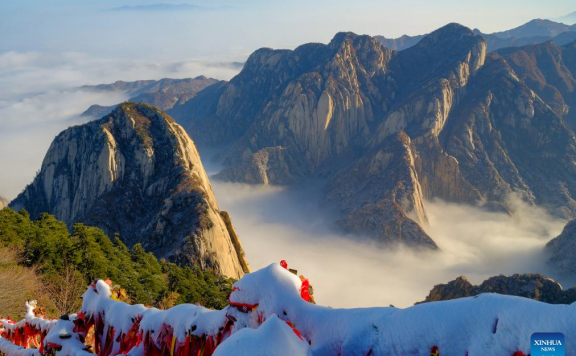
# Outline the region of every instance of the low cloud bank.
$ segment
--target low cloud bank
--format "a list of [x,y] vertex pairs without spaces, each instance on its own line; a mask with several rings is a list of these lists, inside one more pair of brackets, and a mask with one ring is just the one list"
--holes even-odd
[[333,215],[317,208],[322,186],[312,183],[305,189],[253,186],[232,183],[212,182],[220,207],[230,213],[235,227],[241,238],[251,266],[255,269],[286,259],[291,267],[308,277],[315,288],[316,299],[320,304],[336,307],[398,306],[406,307],[424,299],[435,284],[448,282],[460,275],[465,275],[475,284],[491,276],[503,274],[538,272],[554,276],[546,266],[542,248],[547,241],[561,231],[565,222],[552,218],[542,210],[516,201],[516,211],[514,215],[487,212],[474,207],[436,201],[426,202],[431,224],[425,228],[439,245],[442,251],[436,253],[418,252],[404,248],[390,251],[336,232],[332,227]]
[[78,116],[93,104],[110,105],[119,103],[128,99],[128,95],[122,92],[103,92],[78,90],[81,85],[109,83],[119,80],[131,81],[144,79],[185,78],[203,75],[220,79],[229,79],[241,70],[239,63],[224,63],[193,61],[169,62],[149,62],[133,60],[99,58],[81,53],[71,53],[53,54],[37,52],[0,52],[0,169],[8,174],[0,174],[0,195],[12,200],[33,178],[35,173],[39,168],[53,138],[60,132],[70,126],[83,123],[95,119]]

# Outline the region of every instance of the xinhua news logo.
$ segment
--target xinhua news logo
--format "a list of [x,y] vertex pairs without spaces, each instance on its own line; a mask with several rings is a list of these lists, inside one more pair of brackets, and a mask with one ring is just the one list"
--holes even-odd
[[531,351],[530,356],[565,356],[565,339],[563,333],[534,333],[531,337]]

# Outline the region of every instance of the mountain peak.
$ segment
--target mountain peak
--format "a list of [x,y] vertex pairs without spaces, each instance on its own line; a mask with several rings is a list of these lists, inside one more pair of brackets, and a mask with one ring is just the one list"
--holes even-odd
[[380,44],[377,38],[372,36],[366,35],[361,35],[351,32],[338,32],[333,38],[330,42],[328,46],[333,49],[338,48],[344,43],[348,43],[352,44],[357,47],[361,47],[364,44],[369,43]]
[[[425,36],[414,46],[399,52],[391,66],[398,66],[402,74],[399,79],[402,90],[408,89],[414,85],[419,85],[433,78],[457,75],[460,85],[465,85],[470,74],[475,74],[478,69],[483,66],[487,52],[487,47],[483,37],[476,35],[471,29],[456,23],[451,23]],[[463,62],[468,68],[466,72],[461,72],[460,67]]]
[[332,48],[337,47],[343,43],[345,42],[354,41],[359,35],[356,34],[352,32],[338,32],[333,38],[330,42],[329,46]]
[[440,34],[454,33],[458,32],[464,34],[473,34],[473,31],[469,28],[465,26],[455,22],[446,25],[432,32],[433,33],[442,33]]
[[44,212],[51,213],[71,226],[77,222],[99,227],[112,237],[116,232],[129,247],[139,242],[158,257],[164,257],[179,264],[201,266],[233,278],[240,278],[245,271],[242,253],[231,229],[231,225],[220,212],[195,145],[183,129],[159,109],[149,105],[125,102],[101,119],[67,129],[56,137],[46,155],[39,173],[34,180],[10,205],[15,209],[26,208],[34,219]]
[[457,23],[451,23],[432,32],[421,40],[415,47],[422,46],[428,46],[432,44],[438,44],[442,45],[450,43],[451,44],[459,44],[464,45],[469,42],[474,41],[474,42],[483,41],[481,37],[476,35],[471,29]]

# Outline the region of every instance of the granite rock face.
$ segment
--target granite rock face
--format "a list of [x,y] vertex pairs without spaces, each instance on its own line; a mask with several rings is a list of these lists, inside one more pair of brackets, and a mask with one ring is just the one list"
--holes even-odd
[[489,278],[479,285],[472,285],[465,276],[461,276],[445,284],[436,285],[422,303],[454,299],[479,295],[483,293],[496,293],[506,295],[511,295],[523,297],[553,304],[570,304],[576,301],[576,288],[572,288],[564,291],[558,282],[539,274],[515,274],[511,276],[501,275]]
[[557,115],[563,117],[568,125],[574,130],[576,129],[576,110],[571,110],[576,104],[576,81],[571,70],[566,64],[572,64],[572,60],[569,58],[570,46],[562,47],[551,41],[536,45],[503,49],[497,52],[508,62],[520,79],[554,110]]
[[[339,32],[329,44],[307,44],[292,50],[259,49],[250,57],[241,73],[226,84],[209,87],[192,100],[170,111],[191,135],[207,145],[227,145],[216,157],[227,167],[216,176],[221,180],[263,184],[297,184],[310,176],[328,179],[324,202],[340,211],[339,225],[351,233],[371,236],[384,243],[399,242],[431,248],[437,247],[421,227],[426,227],[425,199],[439,198],[448,201],[478,205],[501,211],[511,211],[510,196],[518,197],[527,203],[544,207],[557,216],[571,219],[576,213],[576,137],[565,121],[565,117],[540,96],[527,77],[516,72],[520,66],[509,63],[506,56],[488,53],[485,40],[459,24],[450,24],[422,38],[415,46],[398,52],[385,48],[375,38]],[[562,49],[563,71],[572,71],[573,58],[569,49]]]
[[249,270],[237,238],[227,215],[227,223],[223,218],[194,143],[183,129],[159,109],[144,104],[122,104],[111,113],[99,120],[67,129],[56,137],[46,155],[39,173],[35,179],[10,205],[14,209],[26,208],[33,218],[44,212],[50,212],[70,226],[77,222],[100,227],[111,236],[116,233],[129,246],[139,243],[159,257],[164,257],[179,264],[200,266],[237,279]]

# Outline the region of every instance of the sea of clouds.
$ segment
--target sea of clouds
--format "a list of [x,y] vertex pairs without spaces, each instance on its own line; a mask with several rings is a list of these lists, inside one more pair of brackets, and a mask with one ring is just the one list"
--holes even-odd
[[431,252],[415,251],[407,248],[385,249],[354,236],[344,235],[334,228],[335,215],[326,209],[318,208],[323,186],[314,181],[302,188],[267,187],[213,181],[213,185],[220,208],[229,212],[246,251],[251,267],[257,269],[284,259],[288,261],[290,267],[309,278],[314,287],[317,303],[336,307],[361,307],[394,305],[398,307],[406,307],[424,299],[434,285],[452,280],[465,274],[472,283],[478,284],[487,278],[500,274],[529,273],[541,273],[556,278],[554,271],[547,266],[543,247],[551,238],[559,234],[566,222],[552,217],[541,209],[515,201],[515,212],[511,215],[486,211],[474,206],[427,200],[425,205],[431,222],[424,228],[440,247],[440,251]]
[[33,179],[51,142],[58,133],[70,126],[80,124],[96,118],[79,116],[92,104],[111,105],[119,103],[128,99],[126,93],[118,91],[105,91],[83,90],[80,86],[115,82],[117,80],[131,81],[144,79],[185,78],[203,75],[220,79],[229,79],[239,72],[238,64],[200,61],[195,60],[179,62],[134,60],[115,58],[101,58],[83,53],[67,52],[58,54],[35,52],[11,52],[0,53],[0,169],[7,174],[0,174],[0,195],[12,200]]

